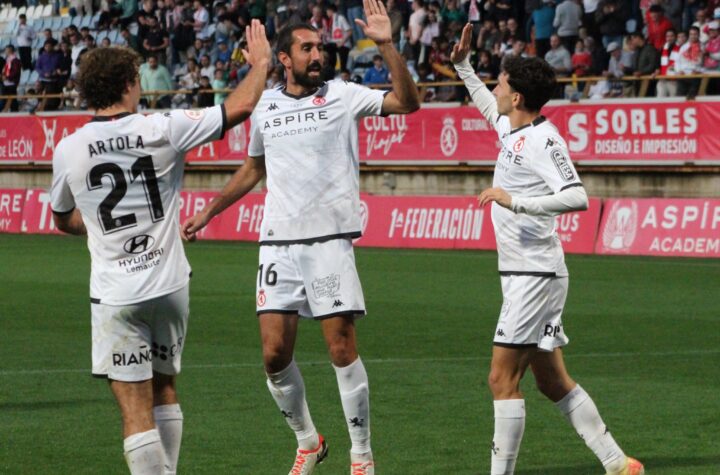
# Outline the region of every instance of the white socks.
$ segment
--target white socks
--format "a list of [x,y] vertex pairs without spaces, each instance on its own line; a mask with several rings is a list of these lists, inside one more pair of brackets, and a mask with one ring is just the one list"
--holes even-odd
[[179,404],[171,404],[154,407],[153,412],[155,422],[160,435],[166,458],[165,475],[175,475],[177,471],[177,466],[182,437],[183,421],[183,415]]
[[597,408],[590,396],[578,385],[564,397],[555,404],[563,413],[589,448],[593,451],[608,472],[618,472],[623,469],[626,459],[625,455],[613,438],[602,420]]
[[131,475],[156,475],[163,474],[165,469],[165,455],[160,436],[157,429],[153,429],[145,432],[133,434],[124,439],[124,448],[125,456]]
[[495,428],[491,457],[491,475],[512,475],[514,470],[525,425],[525,408],[524,399],[513,399],[509,400],[494,400]]
[[319,437],[310,415],[305,397],[305,388],[301,373],[293,359],[288,367],[277,373],[268,374],[267,384],[271,394],[276,402],[291,429],[295,432],[299,448],[305,450],[314,450],[319,444]]
[[367,454],[371,453],[370,440],[370,421],[368,376],[359,356],[354,362],[345,367],[338,367],[333,365],[336,373],[341,400],[352,445],[350,454]]

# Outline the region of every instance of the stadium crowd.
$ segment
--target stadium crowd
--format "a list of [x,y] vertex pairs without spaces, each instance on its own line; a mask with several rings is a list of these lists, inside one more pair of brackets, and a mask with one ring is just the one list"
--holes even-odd
[[[265,24],[271,43],[282,26],[304,21],[321,30],[324,45],[325,79],[341,78],[367,84],[388,84],[388,71],[372,42],[366,39],[353,20],[363,17],[362,0],[214,0],[71,0],[66,6],[70,15],[93,15],[93,24],[78,28],[74,23],[58,31],[47,28],[37,32],[22,14],[13,33],[14,43],[6,46],[1,60],[4,95],[65,92],[64,99],[46,99],[44,110],[84,108],[77,93],[74,76],[86,50],[124,44],[140,52],[145,59],[140,75],[143,91],[190,91],[144,98],[144,103],[159,108],[199,107],[222,103],[226,94],[222,91],[235,86],[249,71],[243,56],[245,26],[255,17]],[[588,92],[591,98],[630,97],[638,93],[638,82],[627,81],[628,76],[654,75],[667,76],[720,72],[720,0],[386,0],[394,40],[417,82],[436,83],[458,80],[449,55],[467,21],[474,25],[472,64],[481,79],[496,79],[505,57],[516,55],[544,57],[560,77],[580,78],[558,89],[556,97],[579,97],[584,77],[602,76],[604,80],[593,82]],[[700,79],[670,80],[661,78],[653,83],[649,93],[660,97],[697,95]],[[423,102],[465,100],[464,87],[450,85],[423,88]],[[10,110],[36,110],[37,98],[11,102]],[[282,82],[282,69],[273,64],[267,87],[273,87]],[[23,90],[18,90],[22,69],[34,70],[33,80]],[[42,50],[32,52],[37,37],[42,38]],[[719,90],[714,81],[710,85],[710,93]]]

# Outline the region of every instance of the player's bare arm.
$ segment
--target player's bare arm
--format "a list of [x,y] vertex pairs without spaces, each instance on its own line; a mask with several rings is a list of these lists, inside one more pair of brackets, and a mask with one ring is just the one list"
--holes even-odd
[[509,194],[503,189],[499,187],[489,188],[485,190],[480,194],[478,199],[480,206],[484,206],[489,203],[494,202],[506,208],[511,209],[512,199],[511,195]]
[[247,157],[243,165],[238,169],[230,180],[223,188],[219,196],[214,199],[201,211],[184,222],[181,228],[182,238],[191,241],[196,240],[196,233],[205,227],[212,218],[240,199],[253,189],[257,183],[266,175],[264,156],[259,157]]
[[53,219],[56,227],[61,231],[69,234],[78,235],[86,235],[87,233],[81,214],[77,208],[68,213],[53,213]]
[[264,26],[257,20],[252,20],[251,25],[246,27],[247,50],[242,50],[245,58],[252,67],[243,81],[230,95],[225,101],[226,118],[228,128],[232,128],[248,118],[262,95],[267,77],[268,66],[271,61],[272,50],[267,39]]
[[388,67],[392,84],[392,91],[385,96],[382,107],[383,114],[407,114],[418,110],[420,106],[419,95],[415,84],[402,58],[392,43],[391,25],[390,20],[384,5],[378,0],[364,0],[364,10],[367,23],[359,19],[354,20],[362,29],[365,35],[376,43],[379,51]]

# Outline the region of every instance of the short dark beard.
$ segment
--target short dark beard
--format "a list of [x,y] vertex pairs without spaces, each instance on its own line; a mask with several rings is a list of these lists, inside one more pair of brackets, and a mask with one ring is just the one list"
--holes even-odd
[[293,68],[293,77],[295,82],[299,85],[305,88],[310,89],[319,87],[323,84],[324,80],[321,73],[315,78],[310,76],[307,70],[301,73]]

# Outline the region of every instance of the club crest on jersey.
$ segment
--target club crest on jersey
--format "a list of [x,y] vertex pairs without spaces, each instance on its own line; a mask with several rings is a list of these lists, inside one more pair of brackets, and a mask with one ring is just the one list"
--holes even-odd
[[184,110],[185,115],[189,118],[193,120],[199,120],[203,117],[204,113],[202,110]]
[[575,180],[575,175],[568,159],[561,149],[557,148],[551,149],[551,158],[561,176],[564,181],[569,182]]
[[257,305],[258,307],[262,307],[265,305],[266,301],[267,298],[264,290],[260,289],[257,296]]
[[324,97],[320,96],[316,96],[313,100],[312,103],[317,106],[321,106],[325,104],[326,103],[326,99]]
[[124,249],[127,253],[136,254],[140,254],[146,251],[154,246],[155,240],[151,235],[142,234],[133,237],[127,240],[124,245]]
[[524,148],[525,136],[522,136],[514,143],[513,148],[514,152],[519,153]]

